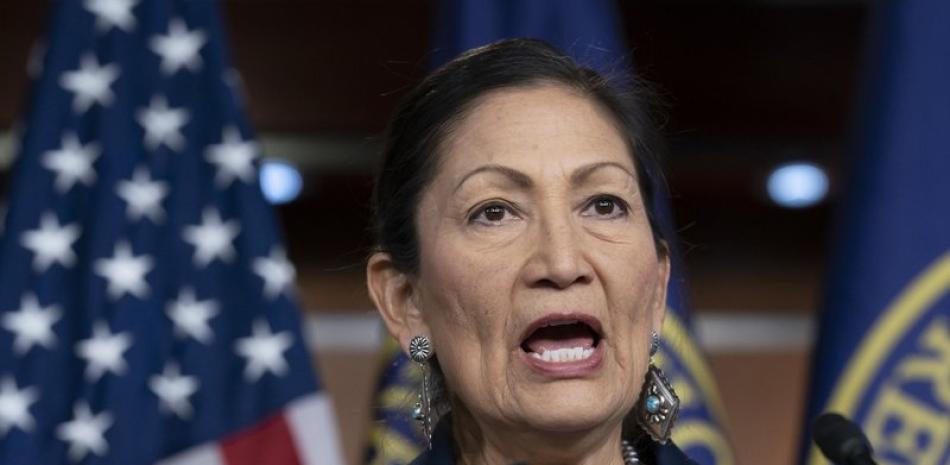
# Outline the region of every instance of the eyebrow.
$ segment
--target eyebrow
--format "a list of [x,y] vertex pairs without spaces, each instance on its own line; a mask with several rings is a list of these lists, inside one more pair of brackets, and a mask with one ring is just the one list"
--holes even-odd
[[528,175],[520,171],[507,167],[495,164],[488,164],[475,169],[466,174],[458,183],[453,192],[458,191],[465,182],[470,178],[478,174],[486,172],[493,172],[498,173],[508,178],[519,187],[527,189],[533,186],[533,182]]
[[[500,174],[506,177],[521,188],[531,188],[534,184],[530,177],[524,173],[515,169],[495,164],[488,164],[475,169],[466,174],[458,183],[453,192],[458,191],[465,182],[470,178],[478,174],[486,172],[492,172]],[[579,168],[573,172],[570,178],[572,185],[579,185],[586,181],[594,172],[603,168],[613,167],[621,170],[633,179],[637,177],[626,167],[620,163],[607,161],[589,164]]]
[[619,169],[635,180],[637,177],[626,167],[620,163],[608,161],[586,165],[574,171],[571,176],[571,183],[576,186],[584,182],[596,171],[603,168],[612,167]]

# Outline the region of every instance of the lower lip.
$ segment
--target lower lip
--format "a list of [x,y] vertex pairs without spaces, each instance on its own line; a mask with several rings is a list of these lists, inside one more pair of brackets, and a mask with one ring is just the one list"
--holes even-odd
[[557,379],[578,378],[588,376],[596,372],[599,368],[604,356],[604,341],[600,340],[593,354],[586,359],[564,362],[556,362],[546,361],[539,359],[519,348],[518,350],[521,360],[537,373],[547,377]]

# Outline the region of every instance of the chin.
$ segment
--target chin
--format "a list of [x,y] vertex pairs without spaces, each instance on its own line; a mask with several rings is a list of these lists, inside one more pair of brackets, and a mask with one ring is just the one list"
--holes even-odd
[[600,427],[609,422],[622,420],[623,414],[632,407],[623,403],[619,395],[605,395],[604,389],[592,389],[591,382],[573,381],[561,381],[549,385],[532,393],[533,401],[522,403],[525,422],[533,428],[543,431],[562,432],[584,431]]

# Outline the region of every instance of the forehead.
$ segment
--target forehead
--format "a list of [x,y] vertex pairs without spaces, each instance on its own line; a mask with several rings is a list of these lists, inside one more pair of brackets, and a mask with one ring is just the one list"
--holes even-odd
[[440,163],[442,173],[457,174],[485,164],[495,163],[526,171],[558,169],[569,172],[577,167],[599,162],[616,162],[634,171],[633,161],[625,141],[609,114],[589,98],[572,89],[553,84],[545,84],[536,86],[493,91],[480,98],[455,126],[444,142]]

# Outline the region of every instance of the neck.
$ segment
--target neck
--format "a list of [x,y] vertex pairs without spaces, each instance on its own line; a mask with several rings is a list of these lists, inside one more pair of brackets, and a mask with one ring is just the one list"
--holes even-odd
[[466,409],[455,406],[452,416],[452,429],[458,449],[459,465],[511,465],[515,464],[536,465],[623,465],[621,454],[621,421],[609,422],[586,431],[576,432],[553,432],[510,428],[478,422]]

